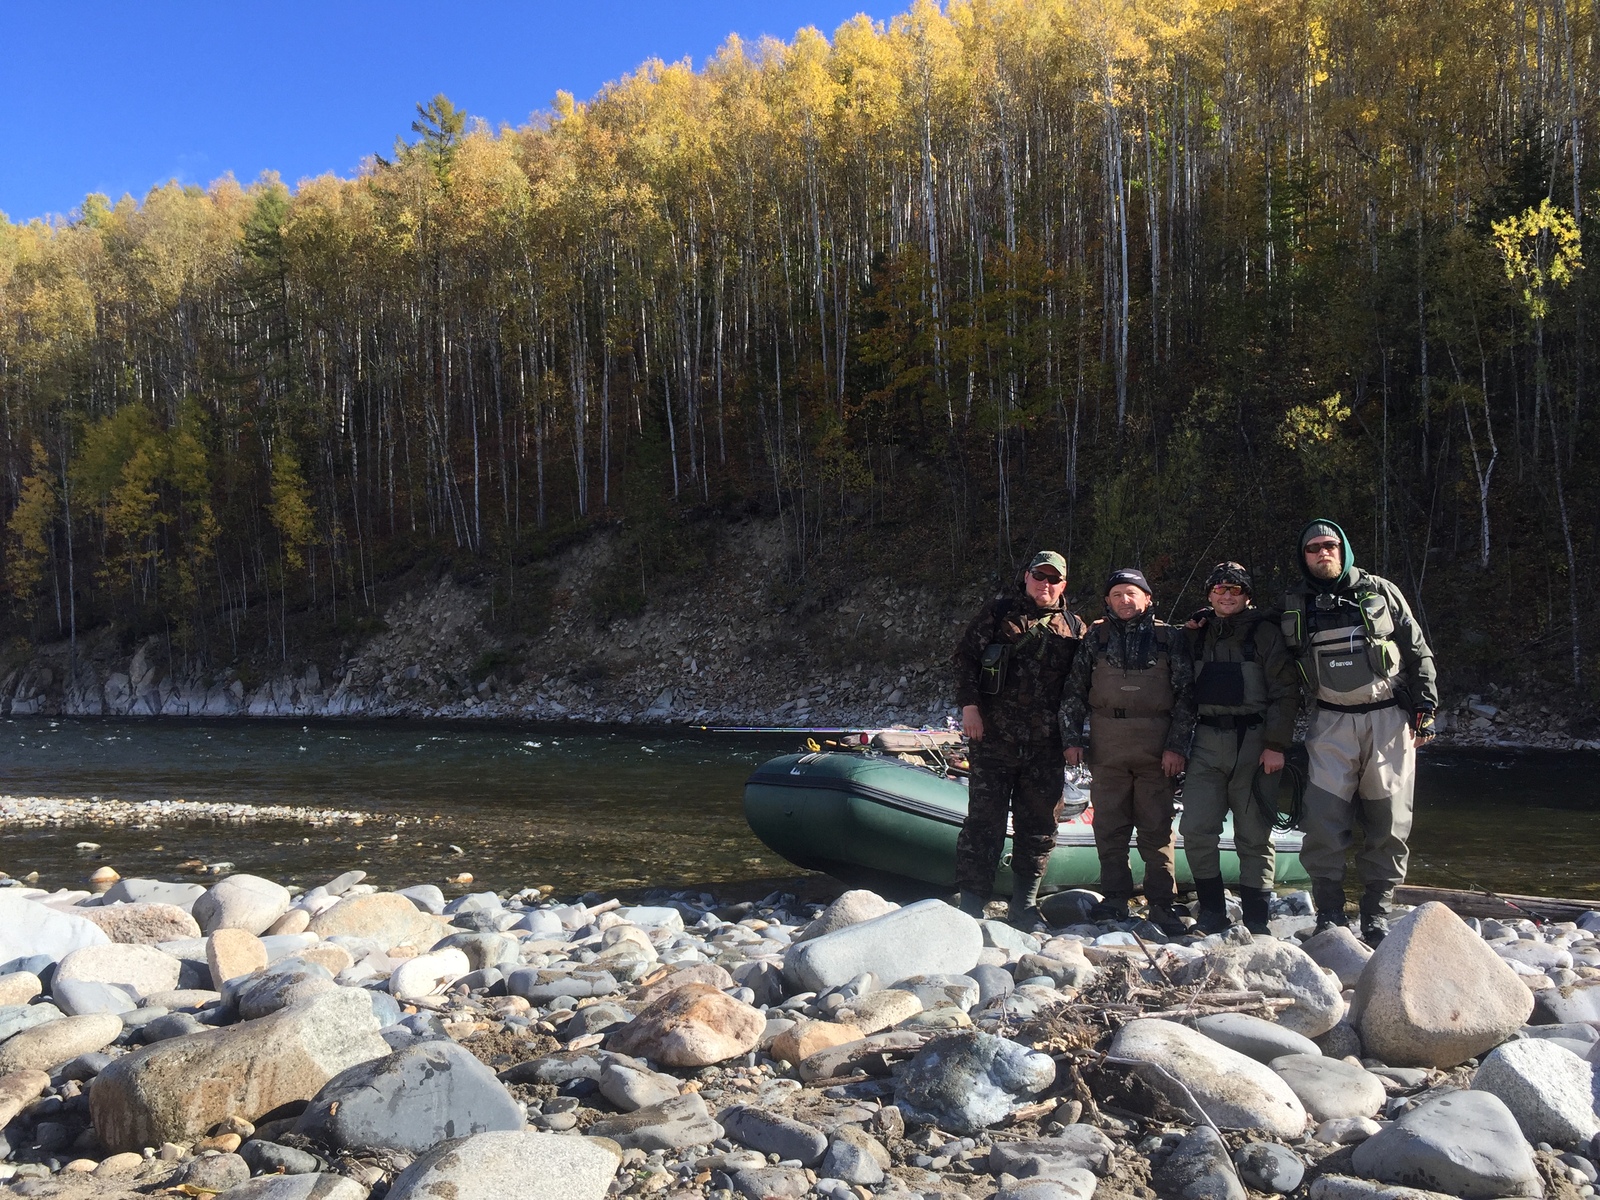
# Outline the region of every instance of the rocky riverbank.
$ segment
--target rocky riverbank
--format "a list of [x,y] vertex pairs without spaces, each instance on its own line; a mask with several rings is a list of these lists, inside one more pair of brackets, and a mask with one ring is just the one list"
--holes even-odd
[[1374,953],[1342,928],[1313,935],[1304,892],[1278,898],[1270,935],[1166,939],[1152,926],[1084,924],[1090,893],[1066,892],[1046,902],[1056,933],[1040,939],[929,900],[900,908],[869,892],[846,892],[824,908],[783,892],[740,903],[697,892],[555,898],[538,889],[447,897],[432,883],[384,893],[353,871],[297,895],[266,878],[232,874],[210,885],[123,879],[99,893],[0,888],[0,1175],[14,1195],[121,1200],[160,1191],[248,1200],[699,1198],[1097,1200],[1285,1195],[1326,1200],[1593,1195],[1598,1133],[1593,1070],[1600,1057],[1600,912],[1560,925],[1464,921],[1437,904],[1410,912]]

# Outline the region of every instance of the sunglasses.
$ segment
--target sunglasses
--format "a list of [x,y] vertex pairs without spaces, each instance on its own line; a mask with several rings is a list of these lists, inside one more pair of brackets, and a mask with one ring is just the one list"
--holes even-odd
[[1230,583],[1222,583],[1213,586],[1210,590],[1214,593],[1218,593],[1226,595],[1243,595],[1244,589],[1241,585]]
[[1316,554],[1338,552],[1341,543],[1333,540],[1309,542],[1303,548],[1306,554]]
[[1050,585],[1056,585],[1064,582],[1063,577],[1054,573],[1036,569],[1030,572],[1031,577],[1036,581]]

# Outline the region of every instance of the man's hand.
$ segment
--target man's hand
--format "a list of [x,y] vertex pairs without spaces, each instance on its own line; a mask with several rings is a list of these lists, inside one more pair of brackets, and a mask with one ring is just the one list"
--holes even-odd
[[1264,749],[1259,758],[1260,765],[1266,774],[1275,774],[1283,769],[1285,761],[1283,752],[1271,749]]
[[1186,759],[1184,755],[1169,750],[1162,753],[1162,767],[1164,774],[1168,777],[1175,777],[1184,772],[1186,765]]
[[984,725],[979,709],[976,705],[968,705],[963,707],[962,716],[962,732],[972,741],[982,741],[985,732]]
[[1436,735],[1435,722],[1435,712],[1431,709],[1421,709],[1416,712],[1413,718],[1413,728],[1417,746],[1428,744]]
[[1073,746],[1064,748],[1064,757],[1067,764],[1073,767],[1078,767],[1082,765],[1084,754],[1083,747]]

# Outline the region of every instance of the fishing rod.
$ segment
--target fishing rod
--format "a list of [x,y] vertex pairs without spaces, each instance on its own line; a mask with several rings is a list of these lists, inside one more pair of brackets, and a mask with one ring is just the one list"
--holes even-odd
[[1437,870],[1464,884],[1469,888],[1526,916],[1537,924],[1545,924],[1550,922],[1551,918],[1534,910],[1525,907],[1496,892],[1484,887],[1473,880],[1449,868],[1431,863],[1424,863],[1429,869]]
[[701,725],[690,727],[700,731],[733,734],[846,734],[890,731],[911,734],[944,734],[952,731],[926,728],[918,729],[892,729],[888,727],[858,726],[842,727],[775,727],[771,726],[715,727]]

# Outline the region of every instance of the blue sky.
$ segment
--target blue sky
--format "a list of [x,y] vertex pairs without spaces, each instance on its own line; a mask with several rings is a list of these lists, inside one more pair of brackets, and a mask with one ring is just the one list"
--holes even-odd
[[415,116],[414,104],[439,92],[491,125],[523,123],[563,88],[583,99],[652,56],[672,61],[689,56],[698,67],[732,31],[751,39],[767,33],[787,39],[807,24],[829,33],[859,11],[883,20],[909,6],[868,0],[580,0],[573,2],[486,0],[441,4],[331,0],[201,0],[96,0],[61,8],[31,0],[5,5],[5,42],[0,54],[0,209],[14,221],[74,210],[90,192],[139,195],[170,178],[201,185],[230,171],[244,183],[273,168],[289,182],[330,171],[349,175],[369,153],[387,153]]

